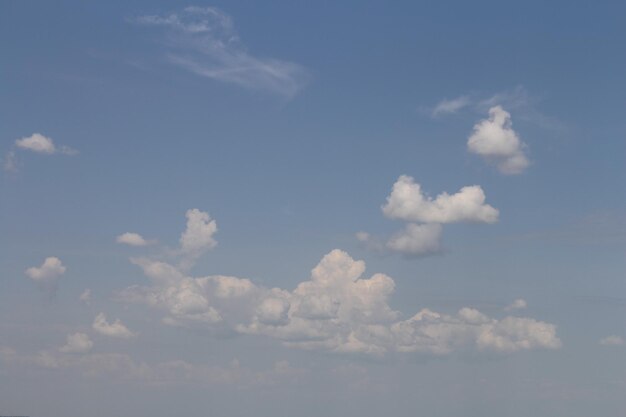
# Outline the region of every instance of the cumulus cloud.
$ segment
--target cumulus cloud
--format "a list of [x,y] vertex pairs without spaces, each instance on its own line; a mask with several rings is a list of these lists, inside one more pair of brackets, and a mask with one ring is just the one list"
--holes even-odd
[[180,237],[180,244],[183,252],[191,254],[198,254],[216,247],[217,241],[212,237],[217,231],[217,226],[215,220],[211,219],[208,213],[195,209],[191,209],[186,212],[187,222],[186,229]]
[[93,343],[87,334],[78,332],[78,333],[71,334],[67,335],[66,344],[59,349],[62,353],[86,353],[90,351],[93,347]]
[[626,341],[621,337],[616,335],[611,335],[601,339],[599,343],[604,346],[624,346],[626,345]]
[[[311,272],[310,278],[299,283],[293,290],[264,287],[244,278],[216,275],[200,277],[189,276],[179,268],[160,260],[132,260],[143,269],[151,284],[144,286],[134,285],[120,292],[117,298],[124,302],[144,304],[164,312],[164,324],[224,331],[273,338],[288,347],[336,352],[381,355],[390,352],[419,352],[429,354],[449,354],[465,350],[500,352],[505,353],[534,348],[556,349],[561,346],[554,325],[529,318],[507,317],[500,319],[489,317],[475,309],[465,308],[452,316],[424,309],[409,319],[402,319],[402,314],[390,307],[389,300],[395,289],[395,281],[381,272],[365,278],[365,263],[349,256],[346,252],[336,249],[327,254]],[[397,243],[406,251],[417,251],[408,237],[406,243]],[[440,228],[440,224],[428,224],[429,227]]]
[[387,198],[387,202],[382,208],[383,213],[389,218],[415,222],[434,223],[478,222],[483,223],[495,223],[498,219],[499,214],[498,210],[485,203],[485,195],[481,187],[477,185],[463,187],[460,191],[451,195],[444,192],[440,194],[434,199],[425,195],[422,191],[420,184],[416,183],[412,177],[405,175],[401,175],[394,185],[391,193]]
[[111,323],[107,322],[107,319],[104,313],[99,313],[95,318],[92,327],[95,331],[103,335],[116,338],[131,338],[135,335],[118,319]]
[[505,307],[505,311],[512,311],[516,310],[525,309],[527,306],[527,302],[523,299],[517,299],[514,301],[509,305]]
[[187,7],[180,11],[162,15],[144,15],[135,20],[141,24],[166,28],[168,37],[167,44],[169,51],[166,55],[167,61],[198,75],[223,82],[235,84],[248,89],[263,90],[289,98],[293,97],[305,84],[308,77],[307,71],[301,65],[277,59],[258,57],[251,54],[240,39],[236,31],[231,17],[215,7]]
[[130,232],[126,232],[116,237],[116,243],[126,244],[132,246],[145,246],[154,243],[153,241],[147,240],[139,234]]
[[445,99],[441,101],[436,105],[432,111],[432,116],[435,117],[446,114],[451,114],[455,113],[464,108],[468,106],[472,103],[471,99],[467,96],[461,96],[454,99]]
[[505,174],[518,174],[524,171],[528,167],[529,163],[525,150],[526,146],[520,139],[512,127],[511,118],[510,114],[500,106],[495,106],[489,109],[489,118],[482,120],[474,126],[474,131],[468,140],[467,145],[468,151],[479,155],[491,163],[495,164],[499,171]]
[[40,267],[31,267],[26,270],[25,273],[28,277],[40,285],[40,287],[53,293],[55,292],[59,278],[66,272],[66,268],[62,263],[60,259],[56,257],[47,257]]

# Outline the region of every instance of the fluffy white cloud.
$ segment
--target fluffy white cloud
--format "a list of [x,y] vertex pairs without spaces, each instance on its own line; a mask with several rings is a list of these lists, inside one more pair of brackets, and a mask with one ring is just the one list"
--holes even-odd
[[95,331],[103,335],[111,337],[120,338],[131,338],[135,335],[118,319],[111,323],[108,322],[104,313],[99,313],[95,318],[92,327]]
[[525,153],[526,146],[520,139],[517,134],[512,128],[511,115],[500,106],[495,106],[489,109],[489,118],[481,121],[474,126],[474,131],[468,140],[467,145],[469,152],[477,154],[489,161],[495,163],[499,171],[505,174],[518,174],[525,170],[529,165],[529,161]]
[[610,335],[600,340],[599,344],[606,346],[622,346],[626,345],[626,341],[621,337],[616,335]]
[[217,231],[217,226],[215,220],[211,219],[208,213],[195,209],[191,209],[186,212],[187,222],[186,229],[180,238],[180,244],[183,252],[191,254],[198,254],[206,250],[212,249],[217,245],[217,241],[212,237]]
[[31,151],[39,153],[50,154],[61,153],[69,155],[77,154],[77,151],[65,146],[57,147],[54,143],[52,139],[38,133],[34,133],[33,135],[16,140],[15,144],[19,149]]
[[463,187],[460,191],[454,194],[441,193],[434,199],[425,195],[422,191],[420,184],[416,183],[412,177],[405,175],[401,175],[393,186],[391,194],[387,198],[387,202],[382,208],[384,214],[390,218],[413,222],[434,223],[476,222],[493,223],[498,220],[499,213],[497,209],[485,203],[485,195],[481,187],[476,185]]
[[153,242],[145,239],[139,234],[130,232],[126,232],[116,237],[116,243],[126,244],[132,246],[145,246],[153,243]]
[[62,353],[86,353],[90,351],[93,347],[93,343],[87,334],[78,332],[79,333],[69,334],[67,337],[66,344],[59,349]]
[[393,235],[386,243],[387,248],[393,251],[405,254],[411,256],[419,256],[437,253],[441,251],[441,242],[442,226],[439,224],[420,224],[408,223],[403,230]]
[[505,307],[505,311],[512,311],[516,310],[525,309],[527,306],[527,302],[523,299],[516,299],[514,302],[509,305]]
[[39,283],[55,283],[61,275],[63,275],[66,271],[66,267],[62,263],[60,259],[56,257],[47,257],[41,266],[28,268],[25,272],[26,275],[33,280]]
[[181,11],[161,16],[155,15],[140,16],[137,23],[168,28],[168,46],[170,51],[165,57],[172,63],[198,75],[219,81],[236,84],[245,88],[263,90],[289,98],[293,97],[305,84],[308,77],[306,70],[299,65],[289,62],[276,59],[255,57],[249,53],[239,38],[230,16],[213,7],[187,7]]
[[[312,270],[310,279],[300,282],[293,291],[276,288],[264,288],[247,279],[219,275],[195,278],[188,276],[177,267],[159,260],[134,259],[151,281],[150,286],[133,286],[119,292],[119,299],[126,302],[143,303],[165,312],[164,324],[198,327],[265,336],[279,340],[286,346],[304,349],[316,349],[342,353],[359,353],[379,355],[389,352],[420,352],[432,354],[447,354],[463,350],[510,352],[526,349],[543,348],[553,349],[561,346],[554,325],[527,318],[506,317],[500,320],[488,317],[477,310],[466,308],[451,316],[424,310],[407,320],[400,320],[401,314],[389,306],[389,299],[395,288],[394,280],[385,274],[375,274],[368,278],[364,277],[365,262],[355,260],[342,250],[333,250],[322,258],[319,264]],[[417,251],[408,237],[405,251]],[[439,224],[422,225],[438,230]]]

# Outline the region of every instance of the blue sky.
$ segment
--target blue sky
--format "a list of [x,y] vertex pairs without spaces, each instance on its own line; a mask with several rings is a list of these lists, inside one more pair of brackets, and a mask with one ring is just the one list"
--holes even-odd
[[170,3],[141,1],[93,3],[8,1],[0,5],[1,84],[0,172],[0,415],[45,416],[153,415],[297,415],[558,416],[619,415],[626,407],[622,393],[626,384],[626,193],[626,124],[622,115],[626,103],[625,6],[619,2],[580,5],[569,2],[340,2],[256,2]]

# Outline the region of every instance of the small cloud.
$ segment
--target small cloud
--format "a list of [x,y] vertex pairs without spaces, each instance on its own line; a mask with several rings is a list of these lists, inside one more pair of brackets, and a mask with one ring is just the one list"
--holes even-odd
[[432,117],[436,117],[447,114],[451,114],[455,113],[464,108],[468,106],[472,103],[471,99],[467,96],[461,96],[454,99],[449,100],[445,99],[439,102],[431,112]]
[[104,313],[99,313],[96,317],[93,322],[92,327],[95,331],[103,335],[116,338],[126,338],[126,339],[134,337],[134,333],[132,332],[118,319],[111,323],[108,322]]
[[625,346],[626,342],[622,337],[614,335],[610,335],[600,340],[600,345],[607,346]]
[[[22,151],[26,151],[50,155],[57,154],[61,154],[70,156],[78,154],[78,151],[72,148],[63,145],[59,147],[55,145],[52,139],[39,133],[35,133],[30,136],[19,139],[17,139],[14,144],[16,149]],[[17,157],[15,149],[11,149],[6,155],[4,160],[3,169],[8,172],[17,172]]]
[[90,339],[88,335],[84,333],[74,333],[67,336],[66,344],[59,349],[62,353],[86,353],[90,351],[93,347],[93,343]]
[[212,249],[217,245],[217,241],[212,237],[217,231],[216,221],[211,218],[209,214],[198,209],[191,209],[186,212],[187,221],[186,228],[180,238],[181,249],[184,253],[193,255],[200,254],[205,251]]
[[12,150],[6,153],[3,164],[3,169],[8,172],[17,172],[17,163],[16,154],[14,150]]
[[514,302],[504,308],[505,311],[512,311],[516,310],[525,309],[527,306],[527,302],[523,299],[516,299]]
[[53,283],[57,281],[59,277],[66,272],[66,267],[62,263],[60,259],[56,257],[47,257],[40,267],[34,267],[28,268],[25,272],[26,275],[34,281],[40,283]]
[[386,246],[389,250],[410,256],[420,256],[436,254],[441,251],[441,242],[442,226],[439,224],[420,224],[408,223],[403,230],[395,234],[387,241]]
[[126,244],[132,246],[144,246],[149,245],[154,243],[154,241],[144,239],[140,234],[129,232],[127,232],[117,236],[116,241],[117,243]]
[[85,289],[81,295],[79,296],[79,300],[84,303],[88,305],[90,304],[91,300],[91,289]]
[[474,126],[474,131],[468,139],[467,146],[469,152],[479,155],[489,162],[493,162],[501,173],[510,175],[513,174],[519,174],[525,170],[529,165],[529,161],[525,153],[526,146],[520,139],[517,134],[512,128],[511,115],[500,106],[496,106],[489,109],[489,118],[482,120]]

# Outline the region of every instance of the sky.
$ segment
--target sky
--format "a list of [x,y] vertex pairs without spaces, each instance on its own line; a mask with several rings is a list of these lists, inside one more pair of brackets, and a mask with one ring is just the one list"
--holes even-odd
[[163,2],[159,1],[57,2],[7,1],[0,3],[0,159],[0,414],[38,417],[161,416],[371,416],[556,417],[619,416],[626,410],[626,122],[622,114],[626,105],[625,5],[621,2],[373,2]]

